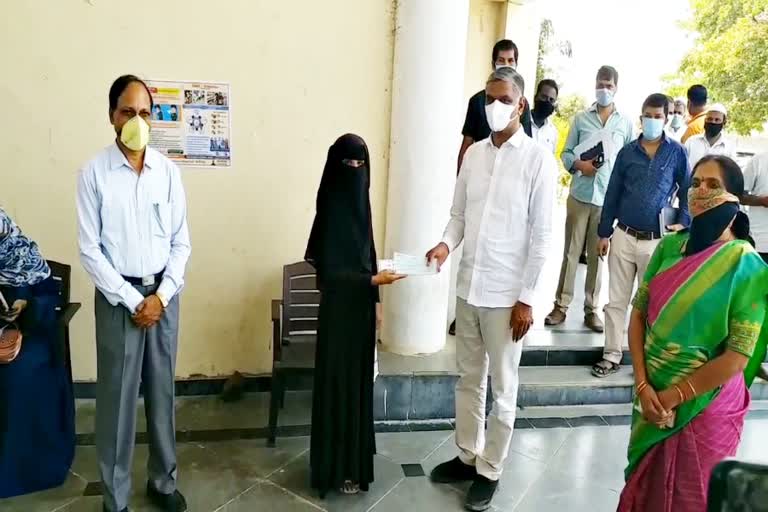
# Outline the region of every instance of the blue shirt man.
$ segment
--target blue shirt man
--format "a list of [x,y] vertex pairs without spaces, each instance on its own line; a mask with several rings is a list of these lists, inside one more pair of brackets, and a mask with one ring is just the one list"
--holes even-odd
[[[690,180],[687,155],[683,147],[665,135],[664,130],[669,112],[667,97],[662,94],[653,94],[646,99],[643,105],[641,119],[643,130],[639,139],[624,147],[617,156],[606,194],[598,231],[600,238],[598,253],[603,258],[610,247],[609,264],[610,287],[608,304],[605,309],[606,321],[606,337],[603,359],[593,367],[593,374],[598,377],[604,377],[618,371],[621,359],[627,310],[636,279],[642,280],[649,262],[665,229],[680,230],[690,223],[687,205],[687,196]],[[661,210],[672,202],[675,193],[679,202],[676,218],[669,222],[673,225],[661,226]]]

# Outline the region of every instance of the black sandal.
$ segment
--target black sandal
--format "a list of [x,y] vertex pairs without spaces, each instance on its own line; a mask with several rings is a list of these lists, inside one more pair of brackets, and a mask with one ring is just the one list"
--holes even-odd
[[620,368],[620,365],[604,359],[593,366],[591,372],[593,376],[600,378],[604,378],[614,374],[618,372]]

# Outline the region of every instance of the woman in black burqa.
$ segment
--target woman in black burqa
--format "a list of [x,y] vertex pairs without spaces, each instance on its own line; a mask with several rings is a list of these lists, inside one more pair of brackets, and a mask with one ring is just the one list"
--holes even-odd
[[337,489],[346,494],[366,491],[373,480],[373,458],[376,451],[373,418],[373,395],[376,318],[376,306],[379,301],[378,286],[390,284],[402,277],[388,272],[378,272],[375,246],[373,240],[369,194],[370,180],[370,158],[364,139],[348,133],[341,137],[330,147],[317,197],[316,214],[305,257],[316,269],[321,293],[313,402],[310,458],[312,486],[323,498],[329,489]]

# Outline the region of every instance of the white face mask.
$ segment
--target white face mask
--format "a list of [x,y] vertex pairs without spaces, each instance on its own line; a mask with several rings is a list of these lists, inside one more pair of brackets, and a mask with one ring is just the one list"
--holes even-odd
[[500,132],[507,128],[511,121],[517,117],[517,103],[509,105],[503,103],[496,99],[494,102],[485,106],[486,117],[490,127],[493,132]]
[[500,64],[496,64],[495,67],[496,71],[497,70],[504,68],[510,68],[514,70],[518,69],[517,68],[517,64],[512,65]]

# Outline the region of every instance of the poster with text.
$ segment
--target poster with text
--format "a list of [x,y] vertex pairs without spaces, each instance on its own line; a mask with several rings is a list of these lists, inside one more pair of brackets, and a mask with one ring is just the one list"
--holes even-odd
[[147,81],[153,96],[152,127],[150,145],[180,165],[194,167],[231,167],[231,145],[230,90],[229,84],[204,82],[172,81]]

